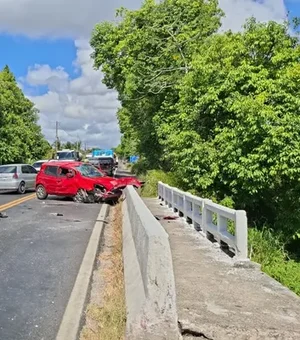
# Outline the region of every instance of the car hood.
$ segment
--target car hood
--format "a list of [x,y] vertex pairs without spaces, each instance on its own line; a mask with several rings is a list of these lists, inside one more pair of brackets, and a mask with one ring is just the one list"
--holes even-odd
[[118,186],[118,182],[115,179],[106,177],[93,178],[85,177],[81,177],[84,179],[85,183],[93,186],[97,184],[106,187],[109,192],[111,190]]
[[122,177],[117,179],[118,183],[118,186],[123,186],[132,185],[137,187],[141,187],[142,186],[144,182],[139,181],[137,178],[133,177]]

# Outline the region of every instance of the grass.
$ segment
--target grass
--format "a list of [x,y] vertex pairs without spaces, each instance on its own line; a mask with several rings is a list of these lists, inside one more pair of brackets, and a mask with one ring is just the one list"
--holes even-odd
[[94,304],[89,305],[87,309],[87,319],[91,320],[95,327],[91,328],[86,326],[81,333],[80,340],[120,340],[124,339],[126,320],[126,311],[123,268],[122,247],[122,208],[121,204],[114,206],[112,222],[107,228],[113,228],[112,233],[112,245],[107,252],[103,252],[100,257],[101,263],[109,264],[102,270],[104,281],[104,289],[102,293],[102,301],[101,306]]
[[248,234],[249,252],[251,260],[261,264],[262,271],[263,271],[300,296],[300,263],[294,260],[289,259],[287,253],[284,248],[284,246],[278,237],[272,233],[270,229],[264,227],[261,231],[255,228],[250,228]]
[[142,189],[141,194],[144,197],[156,197],[157,195],[157,190],[158,182],[161,181],[170,185],[176,187],[177,183],[176,179],[174,175],[170,173],[166,173],[160,170],[150,170],[144,175],[138,176],[141,180],[145,181],[145,185]]

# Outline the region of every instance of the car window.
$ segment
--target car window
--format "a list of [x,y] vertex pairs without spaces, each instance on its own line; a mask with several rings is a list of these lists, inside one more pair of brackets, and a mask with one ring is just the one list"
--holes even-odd
[[58,170],[58,176],[62,177],[66,177],[67,173],[68,173],[72,170],[71,169],[65,168],[60,167]]
[[33,167],[41,167],[44,162],[37,162],[33,164]]
[[0,166],[0,173],[16,173],[16,166]]
[[46,174],[50,176],[55,176],[55,177],[57,176],[57,172],[58,168],[57,166],[46,166],[45,171],[44,170],[45,174]]
[[21,172],[24,174],[29,174],[29,172],[30,174],[29,169],[27,165],[22,165],[21,168]]
[[88,164],[83,164],[79,166],[76,166],[76,168],[80,173],[82,176],[87,177],[103,177],[103,175],[97,168],[92,165]]
[[37,174],[37,172],[35,168],[29,165],[27,166],[28,168],[29,173],[33,174]]

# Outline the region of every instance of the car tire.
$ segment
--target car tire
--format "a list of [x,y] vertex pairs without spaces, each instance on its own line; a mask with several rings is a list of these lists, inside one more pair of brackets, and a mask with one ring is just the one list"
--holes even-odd
[[48,195],[44,186],[40,184],[38,186],[37,184],[36,191],[36,195],[38,199],[43,200],[47,198],[48,196]]
[[76,194],[73,198],[73,201],[77,203],[85,203],[87,198],[87,194],[85,190],[83,189],[78,189],[77,193]]
[[18,193],[21,194],[25,194],[26,191],[26,187],[25,182],[22,181],[19,185],[18,189],[17,190]]

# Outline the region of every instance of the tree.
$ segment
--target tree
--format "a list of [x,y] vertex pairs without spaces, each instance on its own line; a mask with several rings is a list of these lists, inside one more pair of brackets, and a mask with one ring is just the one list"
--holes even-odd
[[[157,122],[162,116],[166,121],[173,113],[173,109],[178,97],[177,85],[180,83],[181,79],[189,70],[192,55],[201,48],[201,42],[208,36],[218,30],[222,13],[218,8],[216,0],[165,0],[157,3],[153,0],[146,0],[138,11],[130,11],[123,8],[118,11],[121,20],[117,25],[107,22],[96,25],[92,35],[91,44],[94,50],[93,56],[95,68],[101,68],[104,73],[104,83],[110,88],[117,89],[123,110],[121,119],[130,125],[130,132],[137,142],[136,147],[139,154],[148,160],[149,167],[161,166],[164,150],[161,142],[166,136],[158,135],[159,129]],[[128,138],[124,136],[123,143],[128,142]]]
[[[289,35],[288,23],[282,25],[274,22],[262,24],[252,19],[246,23],[244,32],[235,34],[230,32],[213,36],[207,39],[201,52],[194,56],[191,71],[185,77],[180,87],[180,100],[177,106],[177,114],[172,125],[167,126],[171,134],[166,142],[173,166],[179,176],[186,178],[188,187],[196,186],[199,192],[212,192],[219,200],[230,195],[238,207],[247,209],[250,217],[271,222],[281,228],[284,215],[286,233],[292,236],[294,230],[300,230],[300,215],[298,206],[300,190],[299,182],[300,172],[300,119],[298,91],[300,79],[299,56],[300,50],[298,40]],[[181,150],[188,150],[185,155]]]
[[21,90],[17,85],[14,75],[10,71],[8,65],[0,73],[0,157],[1,163],[14,162],[24,162],[26,161],[40,158],[46,154],[50,147],[49,143],[45,139],[42,134],[40,126],[37,124],[38,118],[38,111],[34,108],[34,104],[24,96]]

